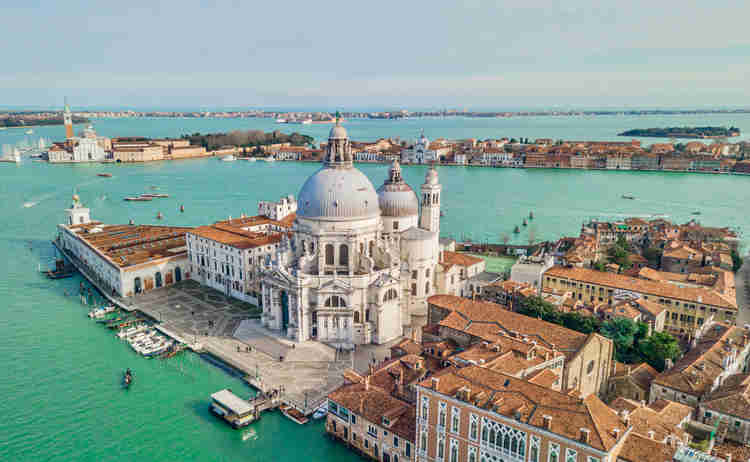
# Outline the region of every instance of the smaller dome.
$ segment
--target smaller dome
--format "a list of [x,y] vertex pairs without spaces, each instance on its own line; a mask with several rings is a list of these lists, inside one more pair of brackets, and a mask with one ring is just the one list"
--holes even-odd
[[401,169],[397,160],[394,161],[389,171],[389,177],[377,191],[379,205],[383,216],[392,217],[400,217],[413,216],[418,214],[419,206],[419,202],[415,193],[409,185],[403,181],[401,174]]
[[347,139],[348,135],[346,129],[337,123],[330,131],[329,135],[329,139]]

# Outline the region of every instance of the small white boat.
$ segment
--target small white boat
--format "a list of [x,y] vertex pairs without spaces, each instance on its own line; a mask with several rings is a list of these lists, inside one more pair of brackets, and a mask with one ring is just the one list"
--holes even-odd
[[277,120],[276,118],[276,123],[287,123],[287,119],[283,118],[278,118]]
[[317,409],[315,411],[312,416],[314,420],[318,420],[325,417],[327,415],[328,411],[328,405],[326,401],[323,405],[322,405]]
[[102,318],[107,314],[116,311],[116,307],[112,305],[108,306],[96,309],[89,312],[88,315],[89,318],[94,319]]
[[231,162],[236,160],[236,158],[235,156],[230,154],[221,158],[221,161],[226,162]]
[[263,159],[265,160],[263,161],[268,162],[275,162],[276,159],[272,156],[270,156]]
[[257,159],[254,157],[249,157],[245,159],[246,161],[251,162],[256,162]]
[[27,129],[29,130],[25,131],[25,134],[29,135],[33,134],[33,129]]
[[150,328],[145,323],[140,325],[136,325],[125,329],[121,329],[117,334],[118,338],[123,339],[128,339],[135,336],[140,333],[145,331]]

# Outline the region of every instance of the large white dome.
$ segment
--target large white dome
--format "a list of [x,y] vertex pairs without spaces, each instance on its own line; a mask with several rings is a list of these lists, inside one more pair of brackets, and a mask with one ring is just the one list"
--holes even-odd
[[358,219],[375,217],[380,215],[380,209],[378,203],[378,196],[371,182],[362,172],[355,168],[336,168],[324,167],[308,178],[298,194],[298,216],[312,219],[337,220]]

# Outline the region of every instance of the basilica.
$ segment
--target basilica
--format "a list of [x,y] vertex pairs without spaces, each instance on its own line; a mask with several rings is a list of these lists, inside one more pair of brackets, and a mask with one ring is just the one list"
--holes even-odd
[[427,312],[427,298],[446,285],[439,277],[448,277],[439,264],[442,258],[439,238],[441,191],[437,170],[430,168],[420,189],[421,204],[415,192],[403,179],[399,162],[393,163],[383,184],[377,190],[366,176],[354,166],[350,143],[345,129],[338,121],[330,132],[322,167],[304,182],[296,200],[296,216],[288,231],[282,235],[273,255],[269,255],[259,277],[262,324],[295,341],[315,340],[344,345],[383,343],[409,333],[412,327],[423,323]]

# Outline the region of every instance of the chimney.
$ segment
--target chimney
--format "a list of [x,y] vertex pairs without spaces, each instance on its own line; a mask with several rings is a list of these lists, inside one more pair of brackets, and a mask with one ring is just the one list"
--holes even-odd
[[436,391],[439,384],[439,378],[433,377],[432,380],[432,389]]
[[552,417],[548,415],[543,415],[543,428],[549,430],[551,429]]
[[369,391],[370,385],[370,377],[369,375],[365,377],[365,390],[368,391]]
[[588,428],[580,428],[580,441],[586,444],[588,444],[589,443],[590,431]]

